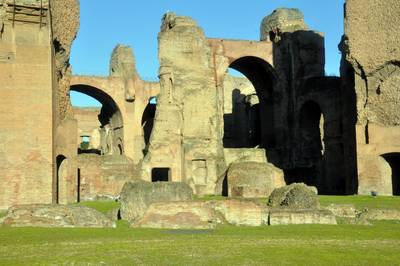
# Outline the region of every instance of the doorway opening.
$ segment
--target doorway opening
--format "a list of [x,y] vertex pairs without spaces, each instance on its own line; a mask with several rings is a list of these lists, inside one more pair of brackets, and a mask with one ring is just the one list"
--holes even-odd
[[77,202],[79,203],[81,200],[81,194],[80,196],[81,188],[81,170],[79,167],[77,170]]
[[58,155],[56,158],[56,177],[54,187],[54,201],[57,205],[58,204],[60,203],[61,193],[61,187],[60,187],[64,180],[63,180],[66,176],[66,157],[63,155]]
[[170,181],[170,168],[153,168],[152,171],[152,182],[166,182]]
[[399,196],[400,194],[400,153],[387,153],[389,154],[385,154],[381,155],[387,162],[390,165],[392,174],[391,179],[392,181],[393,195]]

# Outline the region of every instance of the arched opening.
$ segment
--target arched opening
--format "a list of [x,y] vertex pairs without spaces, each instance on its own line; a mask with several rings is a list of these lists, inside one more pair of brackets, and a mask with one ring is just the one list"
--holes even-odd
[[[110,96],[100,89],[84,84],[70,86],[71,101],[74,108],[74,113],[75,117],[78,121],[79,136],[83,137],[78,148],[78,153],[96,153],[104,155],[123,154],[124,149],[123,140],[123,121],[121,113],[115,101]],[[83,106],[85,103],[85,99],[90,104],[89,99],[94,106]],[[81,143],[86,141],[88,143]]]
[[141,123],[143,131],[144,142],[145,144],[145,148],[143,151],[144,155],[146,155],[148,149],[149,141],[150,143],[150,138],[154,123],[155,111],[156,113],[157,98],[155,97],[151,97],[143,113]]
[[59,204],[66,195],[64,195],[66,190],[66,188],[62,186],[65,185],[67,174],[67,158],[63,155],[58,155],[56,158],[56,177],[54,187],[54,203]]
[[[275,80],[274,70],[271,65],[262,59],[250,56],[246,56],[238,59],[231,63],[229,68],[240,72],[242,76],[234,75],[237,77],[226,76],[224,82],[224,91],[225,95],[224,108],[224,135],[223,142],[225,148],[248,148],[252,147],[271,148],[275,146],[274,130],[273,95],[273,88]],[[229,73],[233,73],[230,69]]]
[[225,197],[228,197],[229,195],[228,180],[228,179],[227,175],[226,175],[223,180],[222,183],[222,191],[221,195]]
[[84,151],[89,149],[90,137],[91,136],[83,135],[79,137],[81,137],[80,145],[79,145],[80,150]]
[[241,73],[231,68],[229,68],[227,73],[224,78],[224,93],[225,97],[224,102],[224,131],[223,144],[225,148],[251,148],[259,146],[261,142],[259,100],[253,84]]
[[321,160],[324,153],[324,144],[323,140],[324,132],[324,121],[323,114],[319,105],[319,104],[313,101],[308,101],[300,108],[299,121],[299,132],[297,140],[297,167],[289,170],[285,172],[285,178],[287,183],[299,182],[303,182],[309,185],[319,187],[320,189],[322,180],[318,180],[318,176],[321,176]]
[[393,195],[400,195],[400,153],[389,153],[381,155],[387,162],[390,166],[391,170],[391,179],[392,183]]

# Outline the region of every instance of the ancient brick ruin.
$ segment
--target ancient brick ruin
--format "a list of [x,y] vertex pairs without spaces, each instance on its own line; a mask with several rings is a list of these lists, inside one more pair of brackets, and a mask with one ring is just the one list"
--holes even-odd
[[[118,44],[111,55],[109,77],[72,76],[69,62],[70,48],[79,28],[79,4],[77,0],[0,0],[0,122],[0,210],[17,204],[38,203],[68,203],[105,197],[118,198],[124,183],[135,180],[187,183],[196,195],[219,195],[243,197],[267,197],[274,188],[299,181],[317,187],[319,194],[361,194],[400,195],[400,112],[398,106],[400,102],[400,32],[393,29],[400,17],[400,2],[396,0],[347,0],[345,7],[345,34],[339,46],[343,56],[340,77],[325,76],[325,51],[323,34],[309,29],[300,10],[279,8],[261,20],[259,41],[207,38],[202,29],[192,18],[167,13],[162,19],[158,40],[159,52],[159,82],[146,82],[137,73],[132,48]],[[103,104],[99,109],[72,108],[69,96],[70,90],[90,95]],[[229,76],[228,68],[241,72],[248,79]],[[363,8],[364,4],[375,8]]]

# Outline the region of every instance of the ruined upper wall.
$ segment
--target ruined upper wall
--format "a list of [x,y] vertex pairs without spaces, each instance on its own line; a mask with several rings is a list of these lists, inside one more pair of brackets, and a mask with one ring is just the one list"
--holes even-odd
[[262,21],[260,31],[260,36],[261,40],[269,40],[273,41],[273,36],[270,35],[276,35],[280,33],[287,32],[294,32],[300,30],[307,30],[308,28],[304,21],[304,16],[302,12],[297,9],[284,8],[280,8],[275,10],[269,15],[265,17]]
[[396,0],[347,0],[345,11],[345,34],[347,38],[348,51],[346,59],[355,65],[359,65],[367,76],[390,61],[399,61],[400,57],[400,50],[399,46],[400,40],[400,33],[399,29],[400,21],[400,1]]
[[[343,53],[344,58],[353,68],[355,73],[354,80],[355,92],[357,96],[357,120],[359,124],[375,123],[380,125],[389,126],[396,126],[400,125],[400,113],[399,109],[400,97],[400,51],[399,45],[400,41],[400,32],[397,27],[400,23],[400,2],[397,0],[389,0],[385,1],[375,0],[348,0],[346,4],[345,13],[345,35],[340,47]],[[345,71],[345,65],[342,65],[342,78],[348,75]]]
[[127,77],[131,75],[136,72],[135,64],[135,60],[132,49],[131,47],[119,44],[114,48],[114,49],[111,56],[110,63],[110,76],[121,77]]
[[58,83],[56,109],[57,123],[67,117],[72,117],[72,110],[70,104],[69,93],[68,95],[71,72],[71,68],[69,62],[70,52],[72,43],[76,36],[79,28],[80,12],[78,0],[52,0],[50,4],[53,45],[55,53],[55,71],[56,79]]

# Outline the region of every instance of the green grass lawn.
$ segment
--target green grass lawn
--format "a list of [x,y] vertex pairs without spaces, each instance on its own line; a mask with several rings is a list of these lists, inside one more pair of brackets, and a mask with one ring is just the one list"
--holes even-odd
[[80,205],[88,207],[95,209],[100,212],[105,214],[110,211],[112,210],[120,207],[120,202],[112,201],[89,201],[85,202],[81,202],[77,204]]
[[375,196],[377,197],[369,196],[319,196],[321,206],[326,206],[332,203],[339,204],[353,204],[356,209],[362,210],[363,208],[376,209],[400,209],[400,196]]
[[[129,228],[126,222],[119,220],[117,228],[103,229],[74,229],[12,228],[0,227],[0,265],[60,265],[193,265],[400,265],[400,221],[375,222],[370,226],[340,224],[336,226],[332,225],[306,225],[243,227],[224,226],[213,230],[170,230],[136,229]],[[400,197],[328,196],[320,196],[322,205],[333,203],[352,203],[358,208],[400,208]],[[118,202],[85,202],[80,204],[96,209],[104,213],[119,206]]]
[[400,222],[380,222],[370,226],[342,225],[335,226],[329,225],[308,225],[261,227],[222,227],[212,231],[204,230],[166,230],[130,229],[124,224],[120,224],[116,229],[50,229],[28,228],[0,228],[0,265],[37,265],[50,264],[57,265],[61,264],[72,265],[116,265],[120,264],[131,265],[290,265],[399,265],[400,259]]

